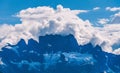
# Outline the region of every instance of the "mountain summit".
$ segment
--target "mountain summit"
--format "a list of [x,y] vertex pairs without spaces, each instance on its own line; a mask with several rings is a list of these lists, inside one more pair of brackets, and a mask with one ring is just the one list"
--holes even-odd
[[89,43],[85,45],[79,45],[73,35],[62,36],[60,35],[47,35],[45,36],[40,36],[39,38],[39,42],[34,41],[36,40],[31,39],[28,41],[28,45],[22,38],[16,45],[10,45],[10,44],[6,47],[2,48],[2,51],[0,51],[0,55],[2,64],[0,64],[0,71],[4,73],[106,73],[119,73],[120,69],[120,65],[119,61],[120,59],[120,55],[117,55],[109,53],[102,51],[101,47],[99,46],[95,46],[95,47],[90,43]]

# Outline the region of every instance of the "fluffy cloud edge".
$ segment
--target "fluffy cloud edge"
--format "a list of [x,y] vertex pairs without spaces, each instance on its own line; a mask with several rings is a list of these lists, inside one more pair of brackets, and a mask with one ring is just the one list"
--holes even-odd
[[[51,34],[69,35],[70,34],[74,35],[79,45],[83,45],[91,42],[94,46],[98,45],[102,47],[103,51],[109,52],[113,53],[114,49],[113,51],[112,47],[120,38],[117,34],[120,34],[120,30],[118,27],[120,27],[119,25],[114,25],[116,24],[111,25],[107,25],[102,28],[100,27],[96,27],[92,26],[92,24],[88,21],[90,20],[83,20],[77,16],[79,13],[88,12],[85,10],[72,10],[68,8],[64,8],[60,5],[58,5],[56,10],[50,7],[44,6],[42,7],[30,8],[23,10],[20,11],[17,16],[20,17],[20,18],[22,22],[21,24],[11,25],[2,25],[0,31],[1,32],[0,35],[0,48],[1,48],[7,45],[7,43],[9,43],[13,45],[17,44],[20,40],[20,39],[24,39],[26,42],[27,43],[30,38],[31,40],[31,38],[37,41],[39,36],[43,36]],[[118,51],[117,53],[114,54],[118,54]],[[118,29],[116,29],[117,26]]]

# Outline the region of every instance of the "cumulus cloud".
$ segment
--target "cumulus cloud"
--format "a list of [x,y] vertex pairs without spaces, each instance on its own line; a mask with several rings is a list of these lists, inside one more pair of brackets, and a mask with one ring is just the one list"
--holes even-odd
[[8,24],[2,25],[0,27],[0,48],[1,48],[7,45],[7,43],[9,43],[13,45],[20,41],[20,39],[24,39],[26,42],[27,43],[30,38],[31,38],[39,42],[38,39],[39,36],[43,36],[51,34],[69,35],[70,34],[74,35],[78,43],[78,44],[82,45],[86,44],[90,42],[95,46],[96,45],[100,45],[104,51],[109,52],[113,52],[112,45],[117,42],[116,41],[120,39],[120,36],[117,35],[120,34],[120,26],[118,25],[111,25],[107,26],[107,25],[102,28],[100,27],[93,27],[89,20],[83,20],[77,16],[80,13],[85,11],[81,10],[72,10],[68,8],[64,8],[60,5],[58,5],[56,9],[54,9],[50,7],[45,7],[47,6],[40,7],[30,8],[23,10],[20,11],[17,16],[20,17],[22,23],[21,24],[11,25],[6,25]]
[[[116,43],[118,43],[119,39],[120,41],[120,36],[117,35],[120,34],[120,25],[114,24],[110,24],[112,25],[106,25],[102,28],[96,28],[99,30],[96,32],[99,32],[99,34],[102,38],[102,43],[100,44],[103,48],[104,50],[109,51],[110,51],[111,48],[112,53],[114,51],[112,46]],[[119,48],[118,46],[116,49]],[[108,48],[110,49],[107,49]]]
[[106,10],[111,11],[120,11],[120,7],[106,7]]
[[98,23],[101,24],[107,24],[109,21],[109,19],[101,18],[103,19],[98,19]]
[[101,7],[96,7],[92,9],[95,11],[101,9],[99,8]]
[[[68,8],[64,8],[60,5],[58,5],[56,10],[52,9],[54,8],[44,6],[42,7],[30,8],[20,11],[17,16],[21,18],[22,23],[20,24],[16,24],[15,26],[11,25],[2,25],[0,31],[4,33],[0,33],[0,47],[2,47],[6,45],[8,43],[13,44],[13,45],[17,43],[21,38],[25,40],[27,44],[28,40],[28,39],[32,38],[37,41],[39,36],[43,36],[47,34],[57,34],[66,35],[71,34],[75,35],[76,38],[78,38],[80,39],[77,39],[80,44],[83,44],[87,42],[85,41],[89,41],[91,36],[92,36],[91,31],[92,33],[91,27],[92,29],[90,22],[88,20],[84,21],[76,15],[80,13],[85,11],[81,10],[71,10]],[[82,33],[77,33],[77,32],[81,32]],[[82,31],[85,30],[87,31]],[[81,38],[79,38],[80,36]],[[5,31],[6,30],[8,31]]]

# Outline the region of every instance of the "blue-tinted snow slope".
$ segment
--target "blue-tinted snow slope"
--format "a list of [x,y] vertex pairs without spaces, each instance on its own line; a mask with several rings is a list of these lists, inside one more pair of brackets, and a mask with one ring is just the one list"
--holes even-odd
[[23,39],[16,44],[17,45],[12,45],[8,44],[9,47],[3,48],[1,49],[4,50],[0,52],[1,61],[0,69],[1,73],[120,73],[120,55],[116,55],[109,53],[107,53],[101,50],[101,46],[100,48],[99,46],[93,47],[91,43],[89,43],[85,45],[79,45],[74,37],[75,36],[70,35],[66,36],[56,35],[48,35],[44,36],[40,36],[39,39],[39,43],[31,39],[27,42],[29,43],[27,45]]

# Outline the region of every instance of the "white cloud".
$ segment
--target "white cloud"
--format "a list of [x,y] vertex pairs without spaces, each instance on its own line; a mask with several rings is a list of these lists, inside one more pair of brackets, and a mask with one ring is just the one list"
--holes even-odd
[[106,7],[106,10],[114,12],[117,12],[115,14],[111,15],[111,21],[110,19],[111,22],[109,23],[114,24],[120,24],[120,20],[119,22],[120,18],[120,7]]
[[111,18],[111,24],[120,24],[120,11],[111,16],[112,20]]
[[[111,14],[109,18],[103,18],[97,19],[97,23],[100,24],[104,25],[105,24],[109,24],[107,23],[112,24],[117,24],[115,23],[119,21],[119,19],[117,18],[115,18],[119,16],[119,9],[120,11],[119,7],[106,7],[105,9],[108,11],[112,11],[113,12],[117,11],[118,12],[112,15]],[[95,9],[94,7],[93,10]]]
[[[16,44],[22,37],[26,42],[27,44],[28,40],[28,39],[33,38],[33,39],[38,41],[38,37],[41,36],[43,36],[47,34],[57,34],[66,35],[71,34],[75,35],[76,38],[78,38],[80,39],[76,39],[78,40],[80,44],[86,43],[91,39],[89,39],[92,35],[93,34],[89,34],[93,31],[89,28],[92,28],[90,23],[87,19],[87,21],[84,21],[76,15],[82,12],[86,12],[87,11],[75,10],[71,10],[68,8],[64,8],[60,5],[58,5],[56,10],[55,10],[52,8],[44,6],[42,7],[30,8],[20,11],[17,16],[21,18],[22,23],[20,24],[16,24],[15,26],[11,25],[2,25],[0,31],[1,32],[0,35],[0,47],[2,47],[8,43],[12,44]],[[77,32],[81,32],[82,33],[77,33]],[[87,31],[82,31],[85,30]],[[80,38],[78,37],[82,37]]]
[[119,12],[114,15],[116,17],[120,17],[120,12]]
[[21,38],[25,40],[26,42],[27,43],[30,38],[32,38],[37,41],[39,36],[43,36],[47,34],[55,34],[66,35],[70,34],[74,35],[74,36],[77,40],[78,44],[82,45],[86,44],[90,42],[95,46],[96,45],[100,45],[104,51],[110,52],[114,52],[113,51],[111,46],[119,40],[120,40],[120,36],[117,35],[120,34],[120,25],[106,25],[102,28],[103,27],[93,27],[91,23],[87,20],[85,21],[78,17],[77,14],[81,13],[81,10],[71,10],[68,8],[64,8],[60,5],[58,5],[56,10],[50,7],[43,6],[43,7],[30,8],[20,11],[17,16],[21,18],[22,23],[21,24],[11,25],[1,25],[0,28],[0,48],[1,48],[9,43],[14,45],[15,44],[19,41],[20,41]]
[[96,7],[92,9],[95,10],[93,11],[98,10],[100,9],[100,7]]
[[109,19],[101,18],[103,19],[98,19],[98,23],[101,24],[107,24],[109,21]]
[[120,48],[119,48],[115,50],[114,49],[113,53],[119,55],[120,55]]
[[113,11],[120,11],[120,7],[106,7],[106,10]]
[[[110,51],[110,49],[111,47],[111,51],[113,51],[112,47],[116,42],[117,44],[120,39],[120,36],[117,35],[120,34],[120,25],[116,24],[112,24],[110,25],[106,25],[102,28],[97,28],[99,34],[102,38],[103,41],[101,45],[103,48],[103,50]],[[108,47],[109,49],[107,49]]]

